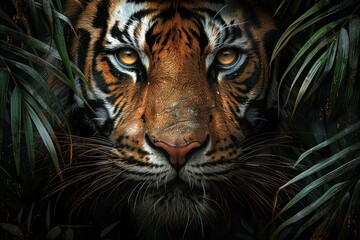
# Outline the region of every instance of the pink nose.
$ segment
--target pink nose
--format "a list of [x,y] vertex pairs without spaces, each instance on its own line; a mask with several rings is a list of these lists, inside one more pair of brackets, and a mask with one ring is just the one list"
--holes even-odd
[[185,156],[192,150],[201,146],[202,145],[198,142],[192,142],[185,146],[177,147],[175,147],[171,146],[164,142],[160,141],[154,143],[155,146],[163,149],[164,151],[168,153],[170,158],[169,161],[172,165],[178,168],[180,168],[185,165],[186,160]]

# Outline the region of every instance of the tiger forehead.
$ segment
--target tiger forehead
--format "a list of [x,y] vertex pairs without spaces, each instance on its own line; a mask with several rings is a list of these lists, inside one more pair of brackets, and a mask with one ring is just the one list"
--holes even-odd
[[192,45],[191,40],[201,41],[200,48],[203,52],[203,48],[205,43],[209,45],[209,49],[214,49],[227,41],[226,33],[235,32],[237,37],[241,37],[243,24],[247,21],[242,17],[244,13],[242,9],[238,7],[234,8],[233,5],[218,3],[206,3],[202,1],[188,3],[179,1],[165,1],[161,2],[155,1],[151,3],[147,2],[127,1],[121,1],[116,3],[112,2],[110,10],[110,17],[108,21],[108,28],[105,40],[105,48],[114,48],[124,46],[131,46],[138,49],[152,48],[154,44],[163,45],[172,40],[176,40],[186,45]]

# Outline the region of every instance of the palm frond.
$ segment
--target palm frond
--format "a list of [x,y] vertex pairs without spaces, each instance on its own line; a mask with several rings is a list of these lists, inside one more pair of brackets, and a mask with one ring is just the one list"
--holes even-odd
[[[64,28],[73,29],[70,22],[62,13],[62,1],[15,0],[13,1],[1,1],[0,6],[0,116],[1,123],[0,134],[0,159],[2,163],[0,167],[0,183],[2,190],[0,196],[1,205],[0,212],[1,216],[6,215],[9,223],[1,223],[0,228],[16,236],[27,237],[27,239],[44,239],[47,233],[49,238],[55,237],[59,228],[51,218],[50,202],[40,200],[45,195],[44,190],[48,181],[56,176],[61,178],[61,172],[63,167],[70,164],[69,160],[62,158],[61,146],[55,132],[59,130],[69,133],[69,129],[63,107],[48,83],[48,79],[50,75],[54,77],[75,92],[74,81],[75,77],[85,80],[84,74],[70,61],[67,51]],[[39,236],[32,235],[34,230],[39,227],[39,219],[46,215],[46,226],[40,227],[49,231],[40,231]],[[70,229],[67,234],[71,237]],[[5,220],[1,218],[1,222]]]
[[[356,1],[349,0],[345,1],[327,0],[315,2],[312,6],[300,1],[295,0],[290,2],[283,1],[277,14],[281,14],[282,8],[292,9],[292,16],[279,16],[288,19],[293,19],[293,23],[286,27],[275,49],[273,57],[273,62],[288,49],[295,49],[291,62],[287,65],[281,78],[278,92],[279,96],[287,90],[287,96],[282,104],[291,104],[293,116],[302,116],[293,120],[293,129],[296,140],[301,143],[298,153],[292,156],[295,169],[301,163],[305,169],[279,189],[274,201],[274,212],[277,206],[278,194],[290,185],[297,183],[303,185],[297,194],[274,215],[274,222],[290,212],[290,217],[279,225],[272,235],[272,239],[276,239],[281,232],[301,222],[302,226],[297,232],[296,237],[300,237],[303,232],[313,230],[313,237],[324,239],[332,232],[337,233],[338,239],[349,239],[343,237],[359,237],[356,229],[360,226],[360,220],[353,221],[352,227],[348,226],[350,213],[359,212],[359,203],[351,205],[352,199],[359,200],[358,188],[360,165],[360,144],[359,99],[359,73],[358,69],[360,36],[358,27],[360,19],[358,15],[360,4]],[[309,132],[309,134],[296,134],[296,132]],[[294,206],[301,209],[294,212]],[[304,119],[311,120],[304,123]],[[283,87],[287,84],[288,88]]]

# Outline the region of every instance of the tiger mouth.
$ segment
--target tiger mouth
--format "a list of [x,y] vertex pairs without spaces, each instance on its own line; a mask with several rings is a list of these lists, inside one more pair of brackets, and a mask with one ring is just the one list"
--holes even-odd
[[176,229],[193,224],[195,227],[197,224],[208,225],[218,217],[220,212],[219,205],[215,204],[216,201],[209,190],[202,189],[198,187],[192,187],[188,184],[180,180],[174,180],[164,186],[143,192],[144,196],[138,196],[138,200],[131,203],[135,219],[141,216],[142,219],[145,219],[149,222],[155,222],[159,226],[164,226],[170,229]]
[[[202,188],[195,186],[191,186],[179,178],[178,177],[165,185],[158,187],[153,187],[149,189],[144,188],[137,193],[133,195],[131,205],[138,210],[143,211],[146,209],[152,209],[159,213],[159,219],[163,216],[163,214],[177,221],[185,214],[187,219],[200,215],[207,215],[207,211],[212,212],[213,205],[214,201],[213,194],[210,189]],[[200,211],[197,209],[203,209]]]

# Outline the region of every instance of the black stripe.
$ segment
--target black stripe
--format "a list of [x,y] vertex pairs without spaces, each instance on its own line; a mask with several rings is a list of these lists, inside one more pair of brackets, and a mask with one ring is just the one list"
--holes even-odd
[[207,46],[208,46],[209,42],[207,35],[205,32],[204,27],[199,26],[199,33],[200,31],[199,39],[200,55],[201,57],[204,53],[204,51]]
[[242,37],[243,34],[241,28],[238,26],[231,26],[226,28],[229,29],[230,35],[227,40],[231,42],[233,42],[237,39]]
[[112,37],[117,39],[121,42],[125,44],[125,43],[133,41],[131,39],[131,37],[127,31],[126,27],[123,31],[120,31],[119,26],[119,21],[116,21],[110,32],[110,33]]
[[132,77],[128,74],[120,71],[115,67],[113,65],[110,60],[106,57],[103,57],[102,60],[108,63],[110,69],[110,73],[118,79],[120,81],[117,83],[111,83],[109,84],[104,78],[102,74],[103,72],[96,69],[97,64],[96,63],[96,57],[94,57],[93,64],[93,74],[96,85],[100,90],[106,94],[110,94],[112,92],[109,88],[109,86],[113,86],[116,85],[120,86],[123,81],[133,81]]
[[109,17],[109,12],[108,12],[110,7],[109,0],[103,0],[99,2],[97,6],[97,11],[93,21],[93,27],[96,28],[102,28],[106,29],[108,17]]
[[214,85],[218,83],[218,78],[217,78],[219,71],[216,67],[216,65],[214,61],[209,67],[207,74],[207,79],[210,85]]
[[[119,98],[123,96],[123,93],[121,92],[117,94],[116,93],[118,92],[114,91],[113,91],[111,95],[106,97],[106,100],[112,104],[114,104]],[[118,105],[121,103],[117,104]]]
[[160,37],[160,33],[156,34],[153,35],[154,29],[157,23],[156,21],[147,32],[145,36],[146,43],[147,43],[151,53],[153,53],[153,47],[156,42]]
[[[115,100],[120,100],[118,99],[126,97],[123,92],[121,92],[117,94],[112,94],[112,95],[106,98],[109,102],[113,103],[117,101]],[[114,107],[116,108],[114,109],[118,109],[119,107],[120,104],[121,106],[122,102],[123,101],[119,101]],[[126,105],[125,103],[124,105]]]
[[[192,47],[193,41],[191,34],[183,27],[182,26],[182,31],[184,32],[186,36],[186,40],[188,41],[187,45],[191,47],[190,48],[192,48],[191,45]],[[191,32],[191,29],[190,30]]]
[[160,44],[162,47],[159,52],[161,52],[161,50],[165,47],[168,42],[171,32],[169,31],[165,33],[162,33],[164,35],[165,34],[165,38],[164,39]]
[[87,58],[89,49],[90,37],[90,33],[86,30],[81,28],[77,30],[79,38],[78,53],[78,62],[77,64],[80,70],[82,70],[84,73],[85,67],[85,61]]
[[233,92],[230,92],[230,94],[236,101],[237,102],[241,104],[246,102],[248,99],[248,97],[245,97],[237,95]]
[[131,21],[135,20],[140,22],[142,19],[143,18],[148,15],[153,13],[156,11],[153,9],[143,9],[145,10],[140,10],[132,14],[132,15],[129,20],[130,21]]
[[103,127],[97,126],[100,127],[99,130],[99,135],[109,136],[111,133],[114,127],[114,120],[112,119],[108,116],[108,117],[102,126]]
[[115,117],[116,119],[119,118],[120,114],[124,112],[124,110],[127,105],[126,101],[124,104],[121,100],[119,103],[115,105],[115,110],[117,113]]
[[[234,105],[229,104],[229,109],[233,117],[234,116],[237,122],[238,121],[239,123],[238,115],[239,111],[237,110],[239,109],[237,105],[238,104],[232,104]],[[236,107],[236,109],[233,108]]]
[[260,79],[259,78],[260,74],[259,73],[260,69],[259,68],[261,67],[256,66],[255,67],[251,73],[251,75],[239,84],[247,86],[246,87],[246,89],[240,91],[243,93],[247,93],[254,88],[256,84],[260,81],[262,80]]
[[161,12],[157,15],[156,14],[155,18],[160,18],[164,20],[162,21],[167,21],[175,17],[177,11],[175,10],[177,9],[167,9]]
[[88,104],[94,109],[99,108],[103,108],[104,104],[104,101],[100,99],[96,99],[98,100],[87,100]]

